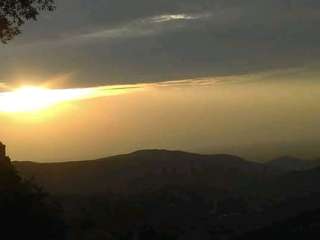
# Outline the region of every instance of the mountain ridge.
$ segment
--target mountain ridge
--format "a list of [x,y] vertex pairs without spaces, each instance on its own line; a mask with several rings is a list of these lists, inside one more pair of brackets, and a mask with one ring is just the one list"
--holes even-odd
[[[54,192],[74,193],[89,192],[101,193],[106,191],[127,192],[134,190],[148,188],[154,189],[170,185],[188,186],[194,188],[198,187],[217,188],[228,190],[232,190],[242,188],[248,188],[252,185],[276,174],[271,168],[261,163],[251,162],[236,156],[225,154],[220,154],[210,155],[191,153],[180,151],[156,150],[140,150],[127,154],[117,155],[100,159],[71,162],[49,163],[19,162],[13,162],[18,170],[24,177],[33,178],[47,189]],[[74,185],[79,186],[76,192]]]

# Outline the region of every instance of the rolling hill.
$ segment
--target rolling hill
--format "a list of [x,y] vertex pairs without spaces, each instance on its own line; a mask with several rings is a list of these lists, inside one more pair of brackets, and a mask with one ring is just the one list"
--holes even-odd
[[109,157],[107,158],[89,161],[52,163],[16,162],[14,163],[19,172],[25,177],[32,178],[50,192],[62,194],[102,194],[108,192],[128,194],[147,191],[151,191],[169,186],[180,186],[185,188],[201,190],[219,189],[225,191],[250,191],[253,186],[263,182],[279,173],[272,168],[259,163],[251,162],[247,161],[236,156],[228,155],[203,155],[177,151],[155,150],[143,150],[128,154]]

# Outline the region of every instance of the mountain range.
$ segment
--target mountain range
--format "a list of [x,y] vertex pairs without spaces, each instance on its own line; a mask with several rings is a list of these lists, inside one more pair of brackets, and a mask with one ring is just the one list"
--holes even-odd
[[169,186],[181,186],[193,189],[217,189],[225,191],[249,191],[263,184],[278,181],[277,185],[291,185],[286,181],[300,182],[297,186],[308,181],[313,185],[312,178],[317,177],[318,171],[320,179],[320,169],[316,168],[320,165],[320,161],[311,161],[290,157],[283,157],[264,163],[248,161],[239,157],[225,154],[211,155],[198,154],[179,151],[155,150],[142,150],[131,153],[94,160],[86,161],[51,163],[19,162],[13,162],[19,172],[26,178],[32,178],[50,192],[61,194],[102,194],[108,192],[123,194],[128,194],[163,188]]
[[[62,202],[69,220],[76,219],[82,214],[90,213],[89,220],[95,223],[89,231],[100,232],[106,231],[106,225],[115,235],[130,234],[147,225],[163,233],[170,234],[175,234],[186,240],[197,239],[200,235],[202,240],[215,238],[220,239],[236,239],[242,236],[254,236],[265,229],[276,229],[275,223],[283,224],[306,212],[312,212],[320,209],[319,203],[320,199],[320,168],[318,163],[291,157],[283,157],[264,163],[252,162],[233,155],[222,154],[210,155],[197,154],[179,151],[155,150],[143,150],[127,154],[119,155],[95,160],[87,161],[52,163],[14,162],[15,167],[24,178],[31,178],[47,191],[58,197]],[[174,233],[167,233],[168,229],[175,229]]]

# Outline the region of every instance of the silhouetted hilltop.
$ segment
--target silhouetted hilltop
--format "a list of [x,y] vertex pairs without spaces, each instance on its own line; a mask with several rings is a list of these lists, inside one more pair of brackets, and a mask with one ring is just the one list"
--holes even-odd
[[315,161],[308,160],[304,160],[299,158],[288,156],[284,156],[270,161],[266,163],[268,165],[274,168],[277,168],[286,171],[298,171],[311,169],[316,167],[320,166],[320,161],[314,160]]
[[177,151],[155,150],[143,150],[127,154],[89,161],[53,163],[14,162],[17,168],[25,177],[34,177],[36,181],[50,191],[58,193],[76,193],[80,194],[112,192],[121,193],[141,192],[154,190],[162,188],[166,186],[180,186],[197,189],[214,188],[232,191],[249,190],[253,186],[277,174],[278,173],[269,167],[259,163],[251,162],[247,161],[236,156],[228,155],[204,155]]

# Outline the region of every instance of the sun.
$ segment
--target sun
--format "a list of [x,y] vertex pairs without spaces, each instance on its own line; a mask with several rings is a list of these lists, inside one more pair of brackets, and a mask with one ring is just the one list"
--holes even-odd
[[16,89],[12,91],[0,93],[0,112],[11,113],[20,113],[35,112],[43,110],[63,102],[82,98],[91,94],[90,89],[51,89],[43,87],[29,86],[25,86]]
[[107,85],[105,86],[101,86],[81,88],[52,89],[47,87],[39,86],[24,86],[14,89],[10,91],[2,92],[0,90],[0,113],[8,113],[12,114],[27,113],[40,113],[45,110],[48,110],[52,107],[63,103],[75,101],[86,100],[97,98],[101,98],[106,97],[120,95],[144,89],[144,86],[128,85]]

